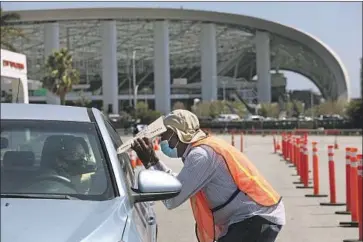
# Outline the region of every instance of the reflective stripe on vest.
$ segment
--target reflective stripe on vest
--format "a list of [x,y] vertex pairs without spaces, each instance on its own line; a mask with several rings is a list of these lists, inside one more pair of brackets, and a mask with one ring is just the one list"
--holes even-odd
[[[211,147],[216,153],[222,156],[235,183],[239,190],[247,195],[251,199],[260,205],[268,207],[276,205],[280,200],[280,196],[264,178],[259,173],[255,166],[251,163],[245,155],[225,141],[214,137],[210,136],[197,142],[192,145],[194,147],[204,145]],[[194,217],[197,225],[196,229],[198,240],[201,242],[212,242],[219,238],[221,230],[214,223],[213,213],[209,207],[205,195],[202,191],[200,191],[190,199]]]

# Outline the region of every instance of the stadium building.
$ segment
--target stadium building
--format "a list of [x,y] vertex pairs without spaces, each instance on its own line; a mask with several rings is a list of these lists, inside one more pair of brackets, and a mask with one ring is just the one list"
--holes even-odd
[[[344,66],[337,55],[319,39],[294,28],[262,19],[247,16],[215,12],[175,9],[109,8],[111,9],[74,9],[18,11],[21,20],[13,24],[23,29],[29,41],[14,39],[14,45],[18,51],[27,56],[28,78],[34,80],[41,80],[44,74],[43,70],[44,60],[52,51],[65,47],[72,51],[75,66],[81,73],[81,86],[75,87],[84,89],[84,95],[111,111],[116,113],[121,109],[132,104],[135,96],[139,100],[147,100],[150,106],[165,113],[169,112],[173,102],[183,100],[191,103],[195,97],[206,101],[227,98],[235,92],[249,102],[269,102],[278,98],[286,85],[286,81],[279,70],[289,70],[300,74],[311,80],[318,88],[325,99],[349,99],[349,79]],[[31,94],[29,98],[30,102],[42,102],[46,100],[44,96]],[[76,91],[67,95],[67,100],[74,101],[80,96]],[[134,89],[133,80],[136,80],[136,89]]]

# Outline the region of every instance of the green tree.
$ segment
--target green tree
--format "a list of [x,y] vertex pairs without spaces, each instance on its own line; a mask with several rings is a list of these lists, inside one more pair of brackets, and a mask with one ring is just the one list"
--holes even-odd
[[278,118],[280,111],[279,105],[276,103],[263,103],[262,102],[261,107],[259,110],[259,115],[263,116],[264,117],[269,117]]
[[361,100],[354,100],[349,103],[346,110],[346,113],[348,117],[353,123],[356,126],[354,127],[359,127],[361,128],[363,124],[363,99],[359,99]]
[[233,109],[233,111],[241,117],[244,117],[246,115],[247,111],[246,107],[242,102],[238,101],[234,101],[232,102],[228,102],[228,106],[229,104]]
[[16,27],[11,23],[14,21],[20,20],[20,15],[14,12],[9,13],[5,13],[0,6],[0,12],[1,18],[0,23],[1,43],[1,47],[2,49],[6,49],[12,51],[17,51],[13,44],[14,39],[21,38],[27,40],[29,40],[28,39],[23,32],[21,28]]
[[[210,102],[210,107],[209,117],[213,118],[217,118],[220,114],[225,113],[227,108],[226,103],[223,101],[216,100],[218,101],[214,101]],[[231,113],[229,112],[227,111],[227,113]]]
[[138,102],[135,108],[133,115],[135,119],[140,119],[140,122],[145,124],[149,124],[154,121],[162,115],[162,113],[158,111],[149,109],[147,103],[141,101],[139,102]]
[[361,56],[360,61],[360,80],[361,84],[360,82],[361,92],[361,98],[363,98],[363,60]]
[[84,91],[79,91],[81,92],[78,92],[79,97],[80,98],[75,101],[74,102],[75,105],[82,107],[88,107],[88,106],[91,102],[91,100],[87,97],[85,95],[83,92]]
[[71,53],[67,49],[63,48],[59,51],[53,52],[47,59],[45,65],[45,71],[46,73],[43,79],[43,86],[55,94],[59,96],[61,105],[65,105],[65,98],[66,94],[72,90],[72,86],[79,83],[79,72],[73,68],[73,61]]
[[316,114],[319,115],[327,115],[338,114],[342,116],[345,114],[346,102],[343,100],[331,101],[333,100],[327,100],[316,107]]
[[316,106],[305,110],[304,115],[308,117],[312,117],[314,115],[315,118],[318,114],[317,113],[317,108]]
[[215,101],[207,102],[209,101],[205,101],[198,103],[197,106],[192,109],[195,114],[200,118],[214,118],[218,116],[219,114],[223,113],[225,104],[224,105],[223,101]]
[[196,117],[202,118],[206,118],[210,117],[211,112],[210,109],[211,103],[209,102],[201,102],[194,106],[192,107],[192,111],[198,116]]
[[232,102],[228,101],[218,100],[217,101],[205,102],[198,103],[197,105],[192,107],[192,111],[200,118],[215,118],[219,116],[221,114],[229,114],[233,113],[237,114],[241,117],[243,117],[246,112],[246,109],[242,102],[236,101]]
[[172,110],[181,109],[186,109],[184,103],[183,103],[179,101],[178,101],[174,103]]
[[148,105],[149,104],[142,101],[138,101],[135,108],[135,113],[136,115],[144,113],[148,111],[149,110]]
[[297,117],[302,113],[303,109],[303,103],[301,101],[293,100],[286,104],[286,108],[287,116],[290,117]]

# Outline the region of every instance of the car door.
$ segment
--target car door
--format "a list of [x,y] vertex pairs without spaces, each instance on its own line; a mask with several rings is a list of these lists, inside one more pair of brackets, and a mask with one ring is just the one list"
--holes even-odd
[[[131,223],[135,224],[138,231],[143,242],[152,242],[156,241],[156,222],[154,210],[149,202],[137,203],[135,204],[131,202],[130,204],[132,207]],[[131,185],[135,180],[135,175],[131,165],[130,157],[126,154],[119,154],[118,157],[125,176],[127,180],[126,182],[129,190],[131,190]],[[117,132],[112,125],[108,120],[104,118],[105,125],[110,136],[114,143],[115,149],[117,149],[122,143],[121,139]]]

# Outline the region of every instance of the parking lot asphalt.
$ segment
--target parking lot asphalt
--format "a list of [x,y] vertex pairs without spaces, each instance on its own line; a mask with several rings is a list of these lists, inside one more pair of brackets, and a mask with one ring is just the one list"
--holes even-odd
[[[272,136],[245,136],[243,142],[245,154],[250,158],[265,177],[275,188],[282,195],[286,210],[287,223],[283,228],[277,240],[279,242],[321,242],[325,241],[334,242],[340,242],[346,239],[354,239],[358,238],[358,228],[339,228],[339,222],[350,221],[350,215],[336,215],[334,211],[340,211],[345,210],[345,206],[333,207],[326,207],[320,206],[320,202],[328,202],[330,198],[307,198],[304,194],[311,194],[313,189],[297,189],[294,183],[299,178],[293,175],[296,174],[296,169],[291,167],[278,155],[273,153]],[[186,202],[179,207],[173,210],[167,210],[161,202],[156,202],[155,207],[159,229],[158,242],[196,242],[194,230],[194,221],[189,202]],[[362,151],[362,137],[338,137],[337,141],[339,145],[339,149],[335,150],[336,185],[338,202],[345,202],[345,147],[357,147],[360,154]],[[320,181],[320,194],[329,194],[328,161],[327,146],[334,143],[334,137],[330,136],[309,136],[309,142],[314,141],[318,142],[319,165]],[[175,172],[182,170],[182,162],[177,159],[171,159],[158,152],[159,157]],[[230,141],[231,135],[217,135],[221,138]],[[235,146],[240,148],[240,140],[238,135],[235,140]],[[311,147],[309,147],[309,153],[311,156]],[[131,137],[124,137],[125,140]],[[309,159],[310,163],[311,168],[311,159]]]

